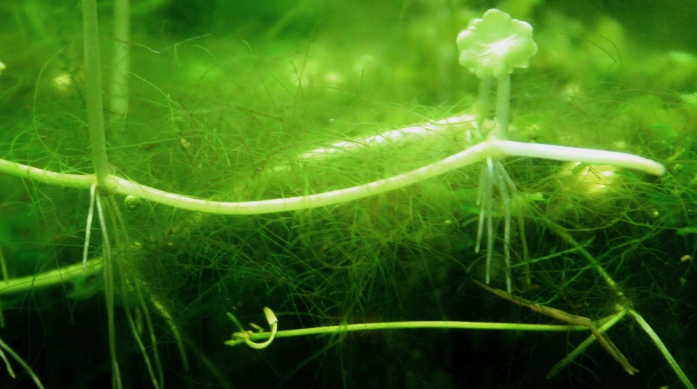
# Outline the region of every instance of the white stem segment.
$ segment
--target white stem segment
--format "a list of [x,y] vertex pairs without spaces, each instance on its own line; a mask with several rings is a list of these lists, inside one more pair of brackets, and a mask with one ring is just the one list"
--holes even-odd
[[485,75],[480,78],[480,82],[478,94],[478,98],[476,110],[477,118],[477,124],[480,125],[489,117],[490,104],[489,103],[489,96],[492,85],[493,80],[493,76],[489,75]]
[[115,40],[113,56],[113,66],[109,99],[109,109],[112,115],[112,119],[119,120],[124,120],[128,110],[129,93],[128,76],[130,65],[130,17],[129,0],[114,0],[114,9],[113,36]]
[[665,174],[665,166],[658,162],[639,156],[627,153],[593,149],[589,149],[543,144],[535,144],[519,142],[498,140],[492,140],[494,147],[499,153],[510,156],[526,157],[564,161],[576,161],[592,165],[609,165],[641,171],[652,175],[659,176]]
[[182,209],[210,213],[230,215],[245,215],[292,211],[333,205],[361,199],[408,186],[427,179],[435,177],[482,160],[493,152],[490,142],[484,142],[430,165],[402,174],[358,186],[311,195],[277,199],[243,202],[216,202],[188,197],[143,186],[115,176],[110,177],[112,187],[119,193],[128,194],[148,200]]
[[498,77],[497,97],[495,117],[498,125],[499,138],[503,139],[507,139],[508,135],[508,128],[510,117],[510,105],[511,85],[510,74],[507,73]]
[[[209,213],[233,215],[245,215],[292,211],[327,206],[357,200],[411,185],[489,158],[498,159],[510,156],[541,158],[563,161],[578,161],[583,163],[599,165],[609,165],[628,168],[659,176],[665,173],[665,167],[656,161],[626,153],[541,144],[536,144],[490,139],[437,162],[406,173],[354,187],[305,196],[245,202],[218,202],[194,198],[141,185],[113,175],[107,177],[110,192],[133,196],[182,209]],[[56,173],[5,160],[0,160],[0,172],[45,183],[68,187],[89,189],[95,180],[94,175],[77,175]]]

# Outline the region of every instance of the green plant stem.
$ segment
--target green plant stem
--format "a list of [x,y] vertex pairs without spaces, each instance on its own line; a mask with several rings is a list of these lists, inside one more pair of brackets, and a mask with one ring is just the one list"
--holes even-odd
[[496,288],[492,288],[478,281],[473,280],[476,284],[499,297],[519,305],[524,306],[535,312],[554,318],[572,325],[580,325],[588,328],[600,344],[616,361],[622,365],[625,370],[629,375],[633,375],[640,371],[632,366],[627,359],[613,343],[605,333],[600,331],[596,325],[590,318],[572,314],[566,312],[558,309],[543,305],[515,296]]
[[130,37],[130,7],[129,0],[114,0],[113,32],[115,41],[113,57],[113,66],[110,89],[109,104],[109,108],[114,120],[124,120],[128,110],[129,93],[128,76],[130,65],[130,49],[129,45]]
[[83,14],[84,52],[85,93],[92,160],[99,188],[102,193],[109,193],[108,180],[109,175],[104,122],[100,56],[99,30],[96,0],[82,0]]
[[64,283],[78,277],[84,277],[99,274],[102,270],[103,263],[101,258],[95,258],[87,261],[86,272],[83,273],[83,267],[82,262],[49,271],[24,277],[12,278],[0,283],[0,295],[10,294]]
[[[406,321],[404,322],[393,322],[350,324],[309,328],[302,329],[277,331],[275,337],[278,338],[343,333],[359,331],[389,330],[404,329],[456,329],[489,330],[528,331],[552,331],[559,332],[588,330],[584,326],[561,325],[551,325],[508,323],[441,321]],[[250,341],[257,341],[266,340],[271,336],[271,332],[247,332],[235,334],[240,337],[225,342],[226,345],[233,346],[244,343],[246,339]]]
[[119,193],[130,194],[148,200],[182,209],[210,213],[232,215],[245,215],[292,211],[333,205],[361,199],[408,186],[427,179],[435,177],[476,162],[482,159],[492,151],[489,143],[482,143],[433,164],[402,174],[358,186],[316,194],[296,197],[244,202],[214,202],[173,194],[142,186],[113,176],[113,186]]
[[[43,389],[45,388],[38,377],[27,363],[8,345],[0,338],[0,354],[3,350],[8,353],[11,357],[17,361],[20,365],[31,378],[39,389]],[[15,378],[8,361],[4,357],[3,353],[3,358],[7,364],[10,375]]]
[[[163,191],[135,183],[113,175],[108,177],[108,186],[110,193],[117,193],[134,196],[154,202],[187,210],[226,215],[245,215],[292,211],[333,205],[365,198],[405,187],[452,171],[488,158],[502,158],[508,156],[518,156],[550,159],[564,161],[579,161],[591,164],[606,164],[634,169],[659,176],[665,172],[665,167],[660,163],[641,157],[626,153],[540,144],[536,144],[490,139],[430,165],[388,178],[353,187],[311,195],[288,198],[243,202],[216,202]],[[94,180],[94,176],[55,173],[0,159],[0,172],[40,182],[62,186],[89,189]]]
[[496,150],[503,155],[510,156],[535,158],[556,160],[559,161],[580,162],[592,165],[609,165],[641,171],[652,175],[659,176],[665,174],[665,168],[663,164],[646,158],[631,154],[611,151],[542,144],[536,144],[520,142],[500,140],[495,140],[495,146]]
[[603,279],[606,283],[616,294],[619,298],[624,299],[624,293],[619,288],[617,284],[614,280],[594,257],[578,242],[559,225],[550,221],[545,222],[553,229],[556,234],[560,236],[571,245],[578,249],[578,252],[589,262],[591,266]]
[[480,78],[480,83],[478,93],[477,108],[476,106],[477,124],[481,128],[484,121],[488,118],[489,114],[489,95],[493,80],[493,76],[489,75],[486,75]]
[[97,194],[95,201],[102,234],[103,270],[105,297],[107,312],[108,330],[109,348],[111,360],[112,372],[112,387],[118,389],[122,388],[122,384],[116,349],[115,301],[114,266],[114,258],[112,254],[111,246],[105,217],[104,208],[102,205],[102,196]]
[[[637,322],[648,335],[667,361],[681,381],[688,389],[695,389],[694,385],[687,376],[660,338],[652,328],[638,312],[629,306],[628,301],[622,301],[625,309]],[[564,231],[560,226],[548,221],[547,224],[559,235],[565,240],[574,246],[578,248],[582,256],[587,259],[604,280],[622,300],[626,298],[624,294],[619,288],[615,281],[611,277],[604,269],[599,262],[570,235]]]
[[70,174],[53,172],[6,160],[0,159],[0,173],[2,173],[30,180],[31,182],[42,183],[67,188],[89,189],[96,179],[95,175],[91,174]]
[[[430,121],[426,123],[403,127],[398,129],[393,129],[377,134],[349,139],[337,142],[325,147],[321,147],[299,154],[297,159],[302,161],[329,160],[331,157],[354,151],[387,145],[394,147],[407,141],[414,142],[422,142],[436,135],[446,136],[476,130],[477,118],[471,114],[467,113],[442,119]],[[274,171],[286,170],[288,165],[281,165],[270,169]]]
[[502,139],[508,139],[508,131],[510,108],[510,103],[511,85],[510,74],[507,73],[498,77],[497,88],[497,98],[495,116],[498,126],[497,135]]
[[665,345],[661,339],[652,328],[638,312],[631,308],[627,310],[629,313],[649,336],[668,362],[669,364],[686,388],[691,389],[695,389],[695,385],[690,380]]
[[[594,334],[589,336],[570,353],[553,367],[546,376],[547,379],[550,379],[557,375],[560,371],[572,362],[576,357],[580,355],[592,344],[598,339]],[[602,325],[598,327],[598,331],[601,335],[605,333],[625,316],[628,312],[626,308],[622,306],[617,306],[617,313],[605,319]]]

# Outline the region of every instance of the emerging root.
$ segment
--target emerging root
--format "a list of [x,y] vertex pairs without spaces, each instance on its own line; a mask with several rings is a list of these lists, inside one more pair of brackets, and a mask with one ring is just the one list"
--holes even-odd
[[493,254],[494,239],[493,208],[494,201],[493,198],[494,186],[501,197],[504,215],[504,250],[506,281],[506,290],[510,293],[512,289],[510,270],[511,215],[510,202],[512,197],[516,195],[517,191],[514,183],[501,162],[492,158],[487,158],[486,163],[482,169],[478,193],[478,203],[480,210],[478,226],[477,239],[475,250],[478,254],[484,234],[484,225],[486,220],[486,235],[487,239],[486,268],[485,283],[490,284],[491,263]]

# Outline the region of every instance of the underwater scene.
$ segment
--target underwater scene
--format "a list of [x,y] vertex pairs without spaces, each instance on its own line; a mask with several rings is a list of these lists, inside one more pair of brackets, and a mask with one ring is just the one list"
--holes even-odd
[[0,388],[695,388],[697,377],[697,63],[697,1],[503,0],[353,0],[27,0],[0,2]]

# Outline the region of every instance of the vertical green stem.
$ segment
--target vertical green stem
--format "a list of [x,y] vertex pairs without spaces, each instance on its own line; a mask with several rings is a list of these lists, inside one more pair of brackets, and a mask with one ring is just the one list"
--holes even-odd
[[488,118],[490,106],[489,105],[489,98],[490,90],[492,86],[493,76],[486,76],[481,77],[480,82],[478,93],[478,98],[476,110],[477,120],[477,124],[481,127],[484,121]]
[[508,129],[510,110],[510,101],[511,85],[510,74],[506,74],[498,77],[497,97],[495,117],[499,127],[499,131],[497,135],[502,139],[508,139]]
[[101,80],[101,71],[99,37],[99,31],[96,0],[82,0],[83,14],[85,90],[92,159],[99,188],[103,192],[108,191],[107,180],[109,176],[105,134]]
[[102,242],[104,255],[104,273],[110,352],[112,368],[112,383],[114,388],[121,388],[122,386],[118,362],[116,354],[116,335],[114,316],[114,288],[113,261],[101,199],[101,193],[109,193],[108,184],[109,175],[105,133],[101,76],[99,30],[96,0],[82,0],[83,16],[85,87],[85,92],[92,158],[97,180],[97,185],[100,192],[95,197],[103,238]]
[[130,40],[130,19],[129,0],[114,0],[114,22],[113,31],[115,42],[113,57],[113,69],[110,87],[109,105],[108,107],[112,115],[112,121],[123,120],[128,110],[128,75],[130,64],[130,53],[128,40]]

